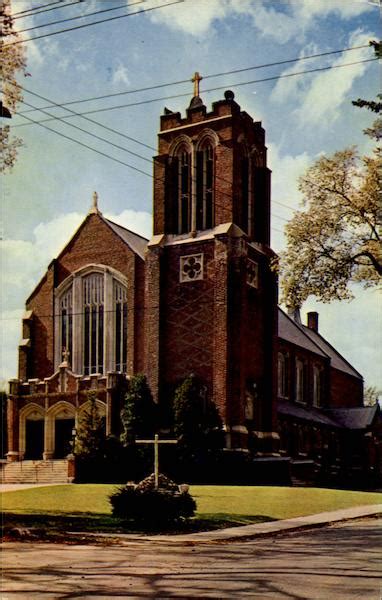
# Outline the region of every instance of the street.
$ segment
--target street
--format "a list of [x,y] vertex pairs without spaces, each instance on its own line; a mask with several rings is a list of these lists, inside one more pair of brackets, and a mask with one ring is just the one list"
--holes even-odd
[[53,599],[98,598],[246,598],[300,600],[331,599],[346,600],[350,599],[381,600],[381,576],[382,519],[369,518],[298,533],[292,533],[255,540],[220,544],[179,545],[148,541],[131,541],[122,546],[94,546],[35,543],[4,543],[3,548],[3,575],[1,600],[35,598]]

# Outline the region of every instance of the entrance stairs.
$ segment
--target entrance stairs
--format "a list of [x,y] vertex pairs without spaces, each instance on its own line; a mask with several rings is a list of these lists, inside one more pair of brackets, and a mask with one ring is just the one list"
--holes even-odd
[[73,479],[69,477],[69,461],[64,458],[59,460],[28,460],[6,463],[2,465],[1,474],[1,483],[7,484],[38,483],[68,483]]

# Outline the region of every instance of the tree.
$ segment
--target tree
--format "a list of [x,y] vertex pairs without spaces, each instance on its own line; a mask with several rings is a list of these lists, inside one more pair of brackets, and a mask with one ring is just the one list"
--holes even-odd
[[[299,180],[299,188],[304,197],[303,202],[305,210],[297,211],[291,221],[286,225],[287,247],[280,257],[280,270],[283,292],[283,301],[292,308],[299,307],[311,294],[325,303],[335,299],[352,299],[353,295],[348,285],[353,282],[359,282],[365,287],[377,286],[382,274],[381,227],[382,158],[380,149],[376,148],[371,156],[360,157],[354,146],[327,156],[320,157]],[[381,124],[378,119],[366,133],[375,140],[381,137]]]
[[215,404],[206,397],[207,390],[195,377],[191,375],[184,380],[178,387],[175,392],[174,405],[174,431],[179,440],[179,447],[192,455],[201,451],[217,449],[223,447],[223,437],[222,422],[219,413]]
[[[13,20],[11,14],[11,0],[2,0],[2,4],[0,10],[2,29],[0,36],[1,62],[2,96],[3,106],[7,108],[11,113],[22,99],[22,94],[21,87],[16,80],[16,76],[19,72],[26,74],[25,69],[26,65],[24,48],[22,44],[16,42],[20,42],[20,35],[15,31]],[[22,139],[10,136],[10,128],[8,124],[1,128],[0,139],[0,172],[13,168],[17,155],[17,150],[22,144]]]
[[364,390],[364,405],[367,406],[374,406],[378,401],[379,397],[380,397],[382,392],[378,390],[379,389],[375,386],[367,386]]
[[130,379],[128,391],[125,396],[124,406],[121,412],[121,417],[123,428],[123,432],[120,440],[126,445],[132,442],[136,436],[139,437],[152,436],[155,430],[156,422],[156,406],[153,400],[152,395],[145,376],[142,374],[137,374]]
[[75,446],[74,451],[75,455],[81,458],[92,460],[103,458],[105,441],[105,419],[100,414],[96,403],[97,397],[96,391],[93,390],[88,392],[88,399],[90,402],[90,406],[84,413],[80,421],[76,435]]

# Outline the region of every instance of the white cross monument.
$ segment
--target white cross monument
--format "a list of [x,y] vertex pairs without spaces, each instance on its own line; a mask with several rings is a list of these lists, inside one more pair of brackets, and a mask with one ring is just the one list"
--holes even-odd
[[158,489],[159,485],[159,444],[177,444],[177,440],[172,439],[160,440],[158,434],[155,433],[154,440],[147,440],[137,439],[135,443],[146,444],[154,444],[154,467],[155,485],[155,489]]

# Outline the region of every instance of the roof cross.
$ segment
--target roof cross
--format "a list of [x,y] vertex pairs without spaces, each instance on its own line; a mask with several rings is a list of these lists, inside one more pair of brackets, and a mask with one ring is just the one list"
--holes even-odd
[[195,97],[199,96],[200,90],[200,81],[204,78],[198,73],[200,72],[195,72],[193,77],[191,81],[194,83],[194,97]]

